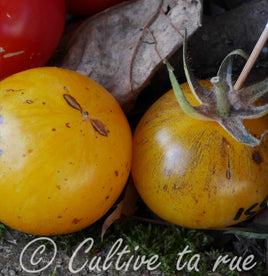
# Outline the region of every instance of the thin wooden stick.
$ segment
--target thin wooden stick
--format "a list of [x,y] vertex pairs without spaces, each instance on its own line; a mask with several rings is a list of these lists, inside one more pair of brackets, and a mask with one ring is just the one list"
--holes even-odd
[[256,60],[268,38],[268,21],[261,35],[252,52],[240,75],[237,81],[234,86],[235,90],[239,90],[242,86],[245,80],[254,64]]

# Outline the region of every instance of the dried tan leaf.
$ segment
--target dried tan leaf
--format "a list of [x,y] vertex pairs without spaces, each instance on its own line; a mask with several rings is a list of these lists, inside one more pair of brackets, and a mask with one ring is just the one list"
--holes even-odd
[[127,1],[95,16],[86,19],[76,26],[70,26],[70,32],[66,31],[56,56],[53,58],[55,65],[77,71],[90,77],[102,85],[115,96],[125,111],[129,111],[132,108],[136,98],[141,90],[146,86],[153,75],[160,67],[163,60],[169,57],[182,45],[184,29],[187,28],[190,37],[200,25],[201,21],[201,13],[202,7],[201,0],[133,0]]

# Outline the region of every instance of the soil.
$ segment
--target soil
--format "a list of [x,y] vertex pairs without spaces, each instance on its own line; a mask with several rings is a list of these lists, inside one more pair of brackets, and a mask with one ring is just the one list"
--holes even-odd
[[[28,235],[12,229],[13,230],[4,230],[4,239],[0,245],[0,252],[1,256],[0,261],[0,276],[16,276],[14,275],[27,276],[31,275],[46,276],[93,275],[105,276],[112,275],[128,276],[135,275],[163,275],[159,270],[155,269],[151,272],[141,269],[137,272],[130,269],[126,271],[117,269],[115,265],[117,259],[113,257],[111,260],[112,265],[107,269],[101,268],[101,272],[96,269],[90,269],[89,266],[90,266],[89,261],[85,267],[87,260],[85,252],[84,254],[85,247],[77,252],[77,249],[81,242],[71,248],[61,248],[61,241],[55,241],[55,238],[39,237]],[[93,256],[96,256],[101,259],[102,264],[111,249],[111,246],[106,246],[94,254],[94,244],[92,244]],[[42,254],[42,248],[38,248],[41,246],[46,247]],[[54,241],[56,248],[52,245]],[[35,255],[35,250],[37,250],[37,254]],[[87,243],[88,247],[91,243]]]

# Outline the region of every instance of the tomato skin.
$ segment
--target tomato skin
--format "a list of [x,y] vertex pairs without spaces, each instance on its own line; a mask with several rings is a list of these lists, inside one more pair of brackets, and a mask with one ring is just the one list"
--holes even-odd
[[65,0],[66,2],[66,7],[68,12],[72,14],[83,15],[92,15],[104,10],[117,4],[125,0],[100,0],[96,1],[84,0]]
[[[149,208],[160,217],[172,223],[191,228],[205,228],[223,227],[243,221],[253,215],[267,205],[268,187],[267,183],[268,175],[267,165],[268,161],[268,141],[263,142],[260,146],[252,148],[236,141],[216,122],[193,119],[183,113],[174,95],[173,91],[169,91],[153,104],[145,114],[139,123],[134,133],[133,142],[132,176],[138,192]],[[254,120],[248,120],[246,124],[251,133],[259,135],[268,127],[268,116]],[[188,85],[184,83],[182,87],[190,102],[197,105],[197,101],[190,94]],[[203,81],[203,86],[209,86],[209,81]]]
[[49,0],[45,1],[39,0],[0,0],[0,56],[0,80],[14,73],[31,68],[45,65],[51,57],[55,50],[59,42],[63,32],[65,24],[65,18],[66,10],[64,0]]
[[[109,210],[119,196],[125,185],[130,171],[132,148],[132,134],[127,120],[117,101],[101,86],[92,80],[78,73],[64,69],[46,67],[32,69],[12,75],[0,82],[0,99],[1,103],[0,118],[0,189],[2,198],[0,202],[0,220],[11,227],[24,232],[39,235],[51,235],[68,233],[80,230],[95,222]],[[107,131],[107,136],[101,135],[93,126],[89,120],[85,118],[80,110],[71,106],[65,99],[67,95],[71,95],[88,115],[90,119],[99,120],[104,124]]]

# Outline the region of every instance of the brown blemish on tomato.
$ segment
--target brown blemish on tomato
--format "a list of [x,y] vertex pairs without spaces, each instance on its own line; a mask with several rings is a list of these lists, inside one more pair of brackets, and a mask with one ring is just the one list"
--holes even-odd
[[52,128],[52,131],[56,131],[56,128]]
[[[33,149],[30,149],[27,151],[30,155],[33,151]],[[28,154],[23,154],[22,157],[26,157],[27,155]]]
[[184,189],[186,185],[184,184],[186,183],[174,183],[172,189],[174,189],[172,190],[176,192],[179,191],[184,192]]
[[71,128],[70,123],[66,123],[65,125],[67,128]]
[[69,94],[63,94],[63,97],[67,103],[69,105],[73,108],[81,112],[84,120],[88,120],[91,124],[92,126],[100,135],[104,136],[108,136],[109,132],[109,130],[107,130],[105,125],[101,120],[97,119],[93,119],[88,117],[88,111],[82,109],[81,105],[78,102],[74,97]]
[[64,181],[68,181],[68,178],[64,178]]
[[106,196],[105,200],[108,200],[109,198],[109,196]]
[[198,204],[198,199],[194,196],[193,195],[193,199],[196,204]]
[[216,184],[214,187],[214,191],[213,192],[215,196],[216,196],[218,188]]
[[117,176],[119,175],[119,172],[116,170],[115,172],[114,170],[115,176]]
[[72,222],[73,224],[77,224],[82,220],[80,219],[74,218]]
[[17,92],[24,91],[24,89],[6,89],[6,92]]
[[226,173],[226,177],[227,179],[231,179],[231,173],[229,169],[227,169]]
[[71,91],[65,86],[64,85],[64,90],[69,93]]
[[81,113],[82,111],[82,109],[80,105],[74,97],[68,94],[63,94],[63,97],[68,104],[73,108],[80,111]]
[[227,154],[227,149],[230,145],[226,138],[224,136],[222,139],[222,142],[220,146],[220,153],[222,157],[225,157]]
[[211,171],[212,175],[215,175],[216,171],[216,164],[214,164],[212,170]]
[[261,164],[263,162],[263,158],[261,154],[257,150],[253,152],[252,156],[252,160],[257,164]]
[[61,219],[63,217],[60,215],[56,217],[59,219]]
[[256,151],[254,151],[252,155],[252,156],[253,161],[257,164],[260,164],[264,161],[262,155],[261,156],[260,152]]
[[56,188],[59,190],[61,190],[61,186],[60,185],[56,185]]
[[164,185],[163,188],[164,191],[166,192],[168,188],[168,185]]
[[222,144],[227,144],[225,145],[229,144],[229,143],[225,137],[223,137],[222,140]]
[[179,190],[181,189],[176,185],[178,184],[174,183],[173,185],[173,189],[174,191]]
[[109,132],[109,130],[107,130],[105,124],[101,121],[97,119],[90,119],[91,124],[96,131],[101,135],[104,136],[108,136]]
[[46,102],[42,102],[43,105],[46,105]]

